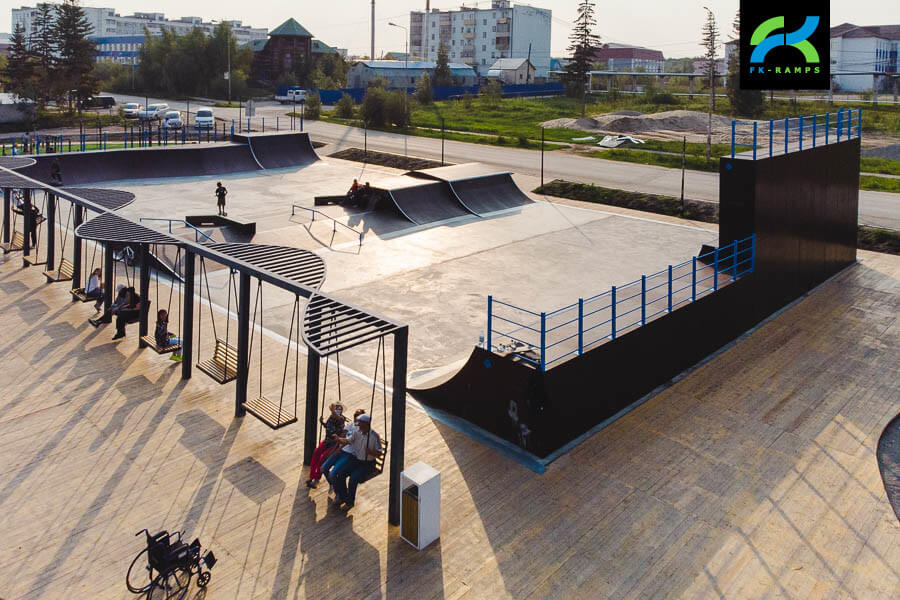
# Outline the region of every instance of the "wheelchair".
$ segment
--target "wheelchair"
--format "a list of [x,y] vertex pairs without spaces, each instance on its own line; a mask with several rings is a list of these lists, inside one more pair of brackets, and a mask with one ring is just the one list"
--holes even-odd
[[208,550],[203,556],[199,538],[186,545],[182,539],[182,532],[170,533],[164,530],[152,535],[144,528],[135,536],[145,535],[147,546],[133,559],[126,576],[126,584],[129,591],[136,594],[146,593],[148,597],[160,597],[154,594],[155,588],[161,590],[166,600],[175,600],[185,597],[192,578],[196,573],[198,587],[203,588],[210,582],[212,566],[217,562],[213,552]]

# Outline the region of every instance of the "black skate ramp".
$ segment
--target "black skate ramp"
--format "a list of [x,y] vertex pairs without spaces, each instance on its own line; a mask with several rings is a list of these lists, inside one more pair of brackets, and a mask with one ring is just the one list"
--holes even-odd
[[265,169],[270,169],[305,166],[317,162],[319,158],[310,141],[308,133],[302,132],[290,132],[286,133],[237,135],[232,138],[237,142],[247,143],[259,164]]
[[497,170],[481,163],[466,163],[464,164],[422,170],[408,173],[414,177],[447,182],[462,204],[470,211],[480,216],[497,211],[520,207],[534,202],[525,193],[521,191],[512,179],[511,173]]
[[453,192],[449,184],[445,182],[421,180],[410,177],[396,177],[374,184],[373,188],[386,192],[404,217],[415,224],[422,225],[473,214],[465,208]]
[[50,167],[54,159],[59,160],[64,185],[76,185],[107,181],[216,175],[261,170],[253,158],[247,144],[212,144],[179,146],[54,154],[35,156],[36,164],[20,169],[20,173],[46,183],[50,183]]

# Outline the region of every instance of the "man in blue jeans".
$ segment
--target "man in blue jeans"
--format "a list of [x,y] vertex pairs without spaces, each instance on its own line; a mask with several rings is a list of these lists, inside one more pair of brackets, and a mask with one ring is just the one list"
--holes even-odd
[[359,427],[348,434],[347,438],[337,438],[340,443],[345,444],[352,448],[352,451],[328,478],[335,488],[335,506],[343,505],[343,510],[349,510],[354,506],[357,487],[360,481],[370,474],[374,468],[376,458],[381,454],[381,443],[379,435],[371,429],[371,416],[363,413],[358,419]]

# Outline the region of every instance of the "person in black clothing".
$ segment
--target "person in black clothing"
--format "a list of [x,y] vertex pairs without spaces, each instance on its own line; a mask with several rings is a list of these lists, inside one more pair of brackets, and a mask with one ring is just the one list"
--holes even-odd
[[54,158],[51,164],[51,183],[58,185],[62,185],[61,168],[58,158]]
[[23,216],[26,222],[25,225],[30,233],[31,245],[32,248],[37,245],[37,226],[40,214],[38,208],[34,204],[30,204],[27,211],[23,210]]
[[125,337],[126,333],[125,329],[128,322],[133,322],[139,317],[141,300],[140,296],[136,294],[133,287],[128,287],[126,294],[126,300],[124,305],[116,311],[116,333],[112,339],[117,340]]
[[217,186],[215,192],[217,198],[218,216],[227,216],[227,212],[225,210],[226,201],[225,199],[228,192],[221,182],[217,182]]

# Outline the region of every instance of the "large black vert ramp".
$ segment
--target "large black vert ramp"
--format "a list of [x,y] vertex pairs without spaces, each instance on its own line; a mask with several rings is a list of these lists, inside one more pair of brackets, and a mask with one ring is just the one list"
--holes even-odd
[[266,169],[272,169],[304,166],[317,162],[319,158],[311,143],[308,133],[302,132],[290,132],[292,133],[254,134],[234,137],[237,142],[246,140],[260,165]]
[[387,192],[400,212],[409,220],[418,225],[423,225],[465,216],[472,214],[461,203],[447,182],[419,180],[407,177],[399,177],[385,182],[381,186],[375,185],[375,189]]
[[454,181],[450,182],[451,187],[464,206],[474,213],[482,216],[492,212],[521,207],[534,202],[519,189],[509,173],[503,173]]

